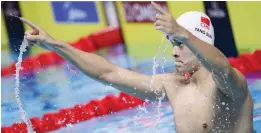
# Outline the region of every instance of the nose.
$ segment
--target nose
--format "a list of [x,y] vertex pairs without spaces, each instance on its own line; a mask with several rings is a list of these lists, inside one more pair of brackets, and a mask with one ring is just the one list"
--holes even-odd
[[180,49],[176,46],[174,46],[172,52],[173,57],[176,58],[180,57],[179,50]]
[[178,58],[180,56],[178,54],[174,54],[173,57]]

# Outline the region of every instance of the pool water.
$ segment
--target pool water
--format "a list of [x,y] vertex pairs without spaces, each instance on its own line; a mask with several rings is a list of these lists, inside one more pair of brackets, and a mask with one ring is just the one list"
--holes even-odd
[[[29,118],[36,116],[40,118],[47,112],[55,112],[62,108],[68,108],[81,103],[86,103],[94,98],[98,99],[102,98],[106,95],[111,94],[118,95],[119,91],[109,86],[105,86],[102,84],[91,79],[80,72],[73,66],[67,62],[58,66],[52,66],[44,69],[38,70],[33,74],[26,74],[22,75],[20,83],[21,89],[20,95],[23,106]],[[173,114],[170,106],[168,102],[163,102],[159,114],[155,104],[149,104],[145,106],[139,106],[130,110],[126,110],[101,117],[91,119],[91,120],[68,126],[52,132],[54,133],[65,133],[69,132],[74,133],[84,133],[88,132],[97,133],[136,133],[167,132],[174,132]],[[2,77],[1,93],[2,97],[1,108],[2,109],[1,126],[8,126],[15,122],[21,121],[20,118],[18,108],[15,102],[14,95],[15,79],[13,75],[6,77]],[[152,74],[152,58],[144,60],[134,60],[123,52],[122,44],[106,50],[101,51],[98,53],[117,65],[145,74]],[[254,127],[257,133],[261,133],[261,71],[246,76],[248,81],[248,85],[252,95],[255,107],[254,112]],[[167,72],[174,70],[174,65],[171,59],[164,64],[164,71]],[[162,72],[160,67],[157,72]],[[160,117],[159,121],[156,120]]]

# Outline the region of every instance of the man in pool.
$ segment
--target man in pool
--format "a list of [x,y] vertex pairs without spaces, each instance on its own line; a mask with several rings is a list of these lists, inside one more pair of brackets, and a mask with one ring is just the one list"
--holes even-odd
[[253,105],[252,100],[245,77],[238,71],[232,67],[227,59],[218,49],[213,46],[214,42],[214,31],[209,17],[203,13],[194,11],[189,12],[182,14],[176,21],[169,12],[165,11],[156,3],[152,2],[152,6],[157,10],[155,26],[156,30],[162,31],[163,33],[167,33],[169,38],[173,45],[173,49],[172,53],[174,60],[176,71],[172,73],[161,74],[155,75],[152,85],[151,84],[152,76],[140,74],[120,67],[113,64],[98,55],[91,53],[87,53],[77,49],[61,41],[54,39],[46,32],[42,28],[23,18],[20,19],[33,29],[25,32],[26,40],[31,44],[37,42],[38,45],[49,50],[55,51],[73,64],[86,75],[105,84],[112,84],[112,86],[122,91],[133,95],[143,99],[148,99],[155,102],[160,95],[168,94],[163,100],[169,100],[174,113],[174,120],[177,133],[253,133]]

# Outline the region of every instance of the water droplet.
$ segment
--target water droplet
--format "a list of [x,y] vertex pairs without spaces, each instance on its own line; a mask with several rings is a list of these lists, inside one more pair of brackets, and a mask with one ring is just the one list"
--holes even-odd
[[145,102],[149,102],[149,100],[147,99],[145,99]]
[[66,124],[67,127],[73,127],[73,125],[71,124]]
[[222,102],[222,105],[225,105],[225,102]]
[[121,98],[123,99],[121,100],[126,101],[126,98],[124,97]]

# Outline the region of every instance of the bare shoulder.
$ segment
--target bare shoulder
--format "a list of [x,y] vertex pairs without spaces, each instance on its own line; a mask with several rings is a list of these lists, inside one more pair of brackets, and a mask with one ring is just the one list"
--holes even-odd
[[162,82],[166,92],[169,93],[175,94],[176,90],[182,86],[184,84],[182,83],[188,81],[185,77],[180,75],[181,74],[173,73],[167,73],[165,74],[160,75],[161,79],[161,83]]
[[248,89],[247,88],[247,82],[245,76],[239,71],[235,68],[233,68],[237,81],[239,89],[240,88]]
[[232,88],[230,89],[234,90],[233,92],[234,98],[236,98],[238,102],[242,100],[244,100],[241,102],[245,101],[245,100],[249,95],[250,93],[248,88],[247,81],[244,75],[239,71],[235,68],[233,68],[233,73],[232,71],[234,78],[231,78],[235,81],[233,82],[232,80],[231,85]]

